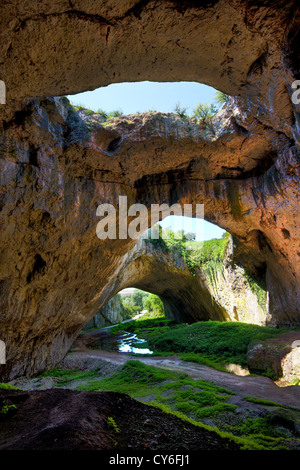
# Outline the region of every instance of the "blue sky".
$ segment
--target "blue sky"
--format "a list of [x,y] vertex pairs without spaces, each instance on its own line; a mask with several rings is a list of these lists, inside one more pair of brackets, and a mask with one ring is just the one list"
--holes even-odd
[[191,115],[196,106],[200,103],[210,103],[214,102],[216,90],[205,85],[193,82],[181,82],[173,83],[151,82],[147,81],[145,82],[113,84],[92,91],[68,96],[69,100],[74,104],[78,104],[95,111],[101,108],[106,111],[120,110],[125,114],[132,114],[138,112],[145,112],[151,110],[155,110],[163,112],[173,112],[177,103],[180,103],[181,107],[187,108],[187,114]]
[[166,218],[159,224],[164,228],[169,228],[174,231],[183,230],[185,233],[192,232],[196,234],[196,238],[198,241],[202,240],[209,240],[213,238],[221,238],[225,231],[219,227],[204,220],[186,217],[171,216]]
[[[157,82],[147,82],[113,84],[88,92],[67,96],[72,104],[80,105],[89,109],[96,111],[100,108],[108,112],[115,110],[119,110],[124,114],[133,114],[137,112],[146,112],[150,110],[154,110],[164,112],[174,112],[175,104],[179,104],[181,108],[187,108],[186,113],[191,116],[194,109],[200,103],[205,103],[210,104],[215,102],[215,89],[205,85],[193,82],[179,82],[175,83]],[[171,222],[171,230],[180,230],[182,227],[185,232],[204,233],[204,240],[208,240],[212,238],[220,238],[225,231],[218,227],[205,221],[203,229],[201,227],[201,220],[192,219],[187,217],[183,218],[171,216],[164,219],[161,223],[163,227],[169,227]]]

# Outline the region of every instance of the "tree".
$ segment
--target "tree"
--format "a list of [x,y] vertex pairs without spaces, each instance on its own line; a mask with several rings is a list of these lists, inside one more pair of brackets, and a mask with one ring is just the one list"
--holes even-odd
[[212,124],[212,120],[213,116],[218,112],[217,107],[213,104],[207,105],[209,104],[203,104],[199,103],[196,107],[193,114],[193,117],[197,119],[198,122],[202,121],[202,123],[206,126],[208,126]]
[[221,106],[223,106],[227,104],[230,100],[230,96],[220,91],[217,91],[215,95],[215,99],[217,103]]
[[176,113],[182,118],[188,117],[187,116],[186,111],[187,113],[187,108],[181,108],[180,103],[178,102],[175,107],[174,109],[175,113]]
[[145,301],[144,306],[148,311],[149,312],[161,313],[162,315],[164,312],[164,310],[163,303],[159,296],[158,296],[154,294],[150,294],[148,298]]
[[132,295],[132,305],[138,307],[142,310],[143,308],[143,292],[139,291],[141,290],[136,290]]

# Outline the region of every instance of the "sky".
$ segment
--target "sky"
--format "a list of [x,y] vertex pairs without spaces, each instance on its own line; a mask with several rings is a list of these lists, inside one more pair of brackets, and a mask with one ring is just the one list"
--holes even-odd
[[[174,112],[175,105],[179,104],[181,108],[186,108],[186,114],[192,115],[195,108],[199,103],[215,104],[215,89],[205,85],[193,82],[181,82],[173,83],[151,82],[148,81],[144,82],[112,84],[95,90],[74,95],[69,95],[68,98],[72,104],[79,105],[95,111],[102,109],[108,112],[118,110],[125,114],[133,114],[137,112],[146,112],[150,110],[154,110],[164,112]],[[221,238],[224,230],[206,221],[202,226],[202,221],[185,217],[179,217],[171,216],[164,219],[160,224],[164,227],[171,227],[173,231],[183,229],[185,233],[189,232],[193,232],[198,235],[197,239],[203,235],[203,240],[208,240],[214,238]]]
[[208,86],[193,82],[184,82],[168,83],[143,81],[145,82],[113,84],[95,90],[74,95],[69,95],[68,97],[72,104],[81,105],[89,109],[96,111],[100,108],[108,112],[115,110],[119,110],[125,114],[133,114],[137,112],[146,112],[150,110],[154,110],[164,112],[173,112],[177,102],[182,107],[187,109],[187,114],[191,115],[196,106],[200,103],[210,103],[214,102],[216,90]]

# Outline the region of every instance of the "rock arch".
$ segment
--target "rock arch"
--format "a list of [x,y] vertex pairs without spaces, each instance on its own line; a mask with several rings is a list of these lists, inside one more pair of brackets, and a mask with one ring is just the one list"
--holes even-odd
[[[300,302],[299,295],[299,106],[291,101],[291,83],[297,78],[298,66],[293,46],[298,40],[298,13],[296,2],[271,1],[261,7],[260,2],[237,1],[230,4],[223,0],[201,3],[170,0],[88,2],[84,0],[33,5],[13,1],[1,9],[1,78],[7,85],[6,105],[0,107],[2,169],[1,216],[3,224],[1,262],[1,335],[7,346],[7,365],[1,369],[3,377],[31,374],[52,366],[60,360],[83,325],[113,294],[116,280],[135,241],[125,240],[99,243],[95,236],[96,208],[103,201],[115,204],[120,194],[150,206],[151,202],[205,203],[206,218],[231,232],[239,240],[238,255],[241,261],[256,273],[265,269],[270,298],[270,313],[274,324],[299,323]],[[72,114],[65,100],[44,97],[80,92],[116,81],[145,80],[194,80],[209,84],[236,97],[235,101],[215,119],[213,138],[188,128],[170,116],[135,117],[133,123],[119,121],[108,133],[99,125],[90,126],[87,117]]]
[[212,265],[207,270],[199,266],[195,272],[190,269],[183,256],[175,251],[167,252],[159,246],[155,246],[149,240],[139,239],[134,247],[129,253],[128,259],[124,268],[115,279],[115,286],[119,290],[129,287],[134,287],[158,295],[163,302],[166,317],[177,322],[183,322],[192,323],[197,321],[208,320],[224,321],[229,320],[265,325],[269,320],[267,296],[264,305],[260,305],[256,295],[252,292],[243,268],[235,264],[234,257],[234,240],[229,237],[222,266]]

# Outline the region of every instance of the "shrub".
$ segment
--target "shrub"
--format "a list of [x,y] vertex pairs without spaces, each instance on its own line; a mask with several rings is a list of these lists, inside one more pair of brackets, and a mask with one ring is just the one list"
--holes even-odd
[[230,96],[220,91],[217,91],[215,95],[215,99],[218,104],[222,106],[226,105],[230,100]]
[[213,116],[217,113],[218,110],[214,104],[207,105],[209,104],[198,104],[195,109],[193,113],[193,117],[196,118],[198,123],[201,121],[204,124],[205,128],[206,128],[212,125],[212,120]]
[[116,117],[122,116],[123,114],[121,110],[115,110],[110,112],[109,111],[107,119],[110,119]]
[[97,114],[98,114],[102,116],[106,119],[108,118],[108,113],[104,110],[100,108],[97,110]]
[[20,389],[8,383],[0,383],[0,390],[20,390]]
[[176,114],[178,114],[182,119],[187,117],[187,108],[183,108],[181,107],[179,101],[175,106],[174,110]]

